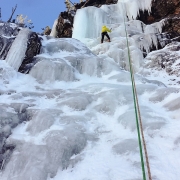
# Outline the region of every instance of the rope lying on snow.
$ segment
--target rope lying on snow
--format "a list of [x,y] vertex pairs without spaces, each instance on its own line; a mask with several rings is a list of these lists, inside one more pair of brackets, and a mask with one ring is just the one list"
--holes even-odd
[[[126,36],[127,47],[128,51],[128,55],[130,70],[132,86],[133,96],[134,104],[136,119],[136,123],[138,135],[138,139],[140,152],[141,162],[143,178],[143,180],[146,180],[146,176],[144,163],[142,147],[141,137],[142,137],[143,145],[145,154],[146,162],[148,173],[149,180],[152,180],[150,168],[148,156],[145,140],[143,131],[142,122],[139,106],[137,93],[136,88],[136,86],[134,78],[134,74],[132,64],[130,52],[128,37],[125,21],[125,17],[124,19],[124,23]],[[140,123],[140,128],[139,126]]]

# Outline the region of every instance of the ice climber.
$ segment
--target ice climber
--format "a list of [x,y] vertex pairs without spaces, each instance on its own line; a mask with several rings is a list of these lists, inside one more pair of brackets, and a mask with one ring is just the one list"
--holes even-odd
[[101,42],[102,44],[104,40],[104,36],[106,36],[107,37],[109,42],[111,42],[110,39],[110,38],[107,32],[111,32],[111,29],[109,29],[105,26],[102,26],[102,31],[101,36],[102,34]]

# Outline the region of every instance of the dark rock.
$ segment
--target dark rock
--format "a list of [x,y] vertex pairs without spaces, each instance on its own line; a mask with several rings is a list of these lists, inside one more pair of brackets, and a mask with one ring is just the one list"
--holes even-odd
[[50,35],[51,31],[50,27],[49,26],[45,26],[47,27],[45,28],[43,34],[46,35]]
[[64,37],[71,38],[72,36],[72,32],[73,22],[74,18],[70,12],[61,12],[58,18],[57,27],[56,25],[57,37],[60,38]]
[[33,57],[40,53],[41,44],[41,40],[35,32],[32,32],[29,36],[28,40],[27,49],[25,55],[25,57],[18,71],[22,73],[28,73],[30,69],[29,67],[30,67],[33,61]]
[[180,13],[179,15],[175,15],[175,16],[172,15],[168,17],[165,21],[165,25],[163,27],[162,31],[168,33],[171,37],[172,40],[175,40],[180,42]]
[[138,19],[142,21],[146,24],[150,24],[161,20],[162,19],[169,17],[170,15],[177,16],[175,15],[180,15],[180,1],[178,0],[165,0],[167,1],[161,0],[157,0],[159,1],[152,1],[152,6],[150,14],[147,10],[143,12],[144,11],[140,10],[140,14],[138,18]]
[[180,36],[180,1],[178,0],[165,0],[167,1],[161,0],[157,0],[159,1],[152,1],[152,6],[150,14],[147,10],[143,12],[144,11],[140,10],[139,15],[137,19],[140,20],[146,24],[151,24],[155,22],[157,22],[163,19],[165,20],[162,32],[168,34],[171,38],[173,40],[180,41],[180,37],[177,36]]

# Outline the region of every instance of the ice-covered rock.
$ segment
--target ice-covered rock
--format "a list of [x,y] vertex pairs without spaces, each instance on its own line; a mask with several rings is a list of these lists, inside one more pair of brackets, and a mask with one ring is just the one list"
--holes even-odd
[[18,26],[16,24],[6,23],[8,22],[3,22],[1,23],[0,24],[0,36],[4,36],[8,37],[15,36],[18,34]]
[[[31,135],[35,137],[39,137],[43,132],[47,132],[42,138],[42,143],[37,142],[37,144],[30,142],[25,143],[20,139],[17,141],[12,137],[9,138],[8,143],[14,142],[16,144],[16,148],[11,158],[11,161],[7,165],[7,167],[4,172],[3,175],[4,178],[12,179],[12,177],[16,179],[21,179],[25,178],[30,180],[31,178],[42,180],[47,179],[48,175],[52,178],[55,176],[59,168],[63,170],[73,163],[76,163],[70,159],[73,155],[77,155],[83,150],[86,145],[88,138],[87,134],[84,133],[85,129],[83,126],[85,119],[81,118],[69,117],[63,117],[68,124],[64,128],[60,130],[56,129],[49,130],[50,126],[53,125],[55,126],[54,121],[52,115],[42,111],[40,112],[37,111],[36,116],[32,117],[32,121],[27,125],[27,130]],[[11,173],[9,173],[9,169],[12,169]],[[58,111],[54,112],[53,117]],[[78,122],[80,122],[82,121],[81,126]],[[66,121],[70,119],[73,121]],[[39,125],[35,124],[36,121]],[[75,125],[77,123],[77,128]],[[37,121],[40,120],[40,122]],[[62,122],[62,120],[59,121]],[[35,157],[38,156],[38,158]]]
[[[166,120],[163,118],[158,116],[158,114],[156,115],[151,114],[152,111],[147,107],[142,107],[141,105],[141,115],[143,123],[143,129],[156,130],[161,128],[166,124]],[[136,120],[134,114],[135,113],[134,108],[128,111],[120,116],[118,120],[125,128],[129,128],[133,131],[135,131],[137,127],[136,126]]]
[[10,48],[13,42],[19,31],[18,26],[14,24],[3,22],[1,23],[0,24],[0,59],[5,59]]
[[170,75],[174,75],[178,77],[180,76],[179,71],[180,73],[180,66],[179,68],[180,59],[179,61],[180,57],[179,51],[180,49],[180,43],[176,42],[174,42],[167,45],[166,46],[166,47],[161,50],[156,51],[149,53],[145,60],[145,67],[147,68],[151,68],[155,69],[159,71],[163,71],[161,70],[165,69],[166,73]]
[[0,166],[2,170],[7,163],[8,162],[13,149],[14,149],[15,145],[14,143],[7,145],[6,143],[6,139],[11,135],[12,131],[12,129],[16,127],[16,126],[24,121],[27,121],[28,119],[28,114],[26,110],[28,106],[27,104],[15,103],[13,103],[9,106],[5,104],[1,104],[0,109],[1,113],[0,122]]
[[[67,106],[73,109],[74,110],[78,111],[82,111],[86,109],[88,105],[90,105],[91,102],[92,104],[92,100],[93,100],[91,96],[85,93],[79,92],[81,93],[76,93],[76,96],[73,92],[73,94],[69,94],[71,93],[65,95],[64,98],[60,101],[62,102],[58,103],[59,108],[60,107],[65,106]],[[67,100],[62,100],[65,99]]]
[[161,102],[162,101],[172,93],[176,93],[180,92],[180,89],[179,88],[175,88],[169,87],[164,90],[164,88],[158,89],[156,91],[150,98],[149,100],[153,102]]
[[[52,116],[50,112],[42,111],[37,111],[39,112],[35,112],[35,116],[34,114],[29,124],[28,125],[26,130],[30,133],[30,134],[35,135],[38,133],[40,133],[45,130],[51,127],[51,124],[52,126],[55,120],[53,116]],[[36,126],[33,125],[36,124]]]
[[57,80],[62,81],[71,81],[75,80],[74,73],[74,71],[72,67],[67,64],[64,60],[60,59],[41,58],[39,58],[43,60],[41,60],[33,66],[29,73],[32,77],[36,78],[39,82],[43,83],[46,81],[48,81],[53,82]]
[[114,152],[118,154],[123,154],[125,153],[136,152],[137,154],[138,150],[138,144],[137,140],[133,139],[125,139],[125,140],[117,144],[112,147]]
[[163,106],[169,110],[173,111],[178,110],[180,109],[180,97],[176,98],[170,101]]

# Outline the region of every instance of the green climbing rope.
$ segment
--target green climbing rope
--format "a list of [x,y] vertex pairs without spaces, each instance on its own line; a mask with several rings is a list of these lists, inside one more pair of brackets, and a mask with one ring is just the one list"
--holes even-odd
[[142,146],[140,131],[138,116],[137,106],[137,102],[135,92],[135,84],[134,79],[132,66],[131,59],[129,44],[127,31],[125,21],[125,17],[124,19],[124,24],[126,36],[126,43],[128,52],[128,56],[130,71],[132,86],[133,97],[134,105],[136,119],[136,123],[138,136],[138,140],[140,152],[141,164],[142,170],[143,180],[146,180],[146,177],[145,168],[143,155]]

